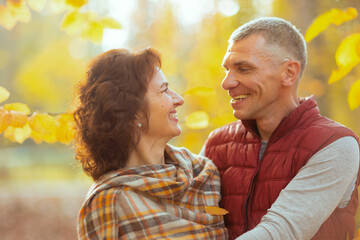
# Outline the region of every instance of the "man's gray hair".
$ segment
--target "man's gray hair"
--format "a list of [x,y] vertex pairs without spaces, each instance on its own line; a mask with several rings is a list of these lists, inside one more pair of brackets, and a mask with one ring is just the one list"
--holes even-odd
[[307,59],[307,54],[306,43],[303,36],[296,27],[289,22],[283,19],[274,17],[262,17],[253,20],[241,26],[233,32],[229,40],[229,43],[235,42],[246,38],[254,34],[261,34],[265,39],[268,44],[273,44],[285,50],[296,60],[300,62],[301,68],[299,77],[301,77],[306,65]]

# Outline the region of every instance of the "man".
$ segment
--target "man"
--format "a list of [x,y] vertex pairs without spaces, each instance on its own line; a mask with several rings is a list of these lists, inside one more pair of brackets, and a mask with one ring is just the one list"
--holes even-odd
[[270,17],[256,19],[236,29],[230,37],[228,48],[223,60],[223,66],[226,70],[226,75],[221,84],[230,96],[234,116],[240,120],[217,129],[211,133],[204,147],[205,155],[213,160],[220,172],[222,179],[222,207],[230,212],[224,217],[231,239],[267,239],[340,239],[353,238],[355,227],[354,217],[358,203],[357,194],[359,163],[359,146],[358,137],[348,128],[322,116],[313,97],[298,99],[297,88],[306,64],[306,44],[303,37],[293,25],[279,18]]

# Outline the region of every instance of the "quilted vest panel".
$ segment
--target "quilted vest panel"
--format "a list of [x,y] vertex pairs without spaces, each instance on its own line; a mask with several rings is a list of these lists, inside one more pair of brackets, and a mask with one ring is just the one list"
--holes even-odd
[[[321,116],[314,99],[310,98],[284,118],[269,139],[263,158],[259,161],[259,156],[261,141],[254,121],[238,121],[222,127],[212,132],[205,146],[205,155],[214,161],[220,172],[222,180],[222,195],[221,206],[230,212],[225,217],[225,222],[232,240],[257,225],[285,187],[315,153],[340,138],[346,136],[358,137],[351,130],[333,121]],[[331,236],[341,235],[345,237],[348,232],[352,236],[355,227],[354,218],[357,205],[357,194],[354,193],[352,201],[347,207],[342,209],[338,208],[320,228],[314,239],[327,239],[324,234]],[[334,226],[335,222],[347,224],[340,224],[335,233]]]

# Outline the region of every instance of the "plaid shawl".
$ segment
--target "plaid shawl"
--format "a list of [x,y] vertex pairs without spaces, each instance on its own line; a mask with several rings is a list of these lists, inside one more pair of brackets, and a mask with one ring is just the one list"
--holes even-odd
[[220,179],[219,174],[215,166],[210,160],[193,154],[184,148],[176,148],[167,144],[165,151],[166,164],[158,165],[147,165],[139,167],[122,169],[106,174],[93,185],[79,214],[78,225],[78,231],[79,239],[211,239],[228,239],[228,234],[221,216],[210,215],[204,211],[206,206],[218,206],[220,199]]

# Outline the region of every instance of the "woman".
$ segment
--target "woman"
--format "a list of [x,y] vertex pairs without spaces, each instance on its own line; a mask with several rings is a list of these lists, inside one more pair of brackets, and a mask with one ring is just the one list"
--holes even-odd
[[186,149],[174,147],[166,143],[172,138],[179,135],[181,131],[179,126],[176,108],[182,105],[184,101],[180,96],[171,90],[160,68],[161,62],[158,53],[152,49],[147,49],[137,53],[131,53],[126,50],[117,49],[106,52],[100,55],[91,63],[86,80],[79,88],[79,103],[74,114],[77,128],[76,147],[76,157],[81,163],[84,171],[95,181],[79,214],[78,233],[80,239],[227,239],[227,233],[222,216],[212,215],[206,212],[207,207],[217,206],[220,199],[220,179],[217,169],[210,160],[194,155]]

